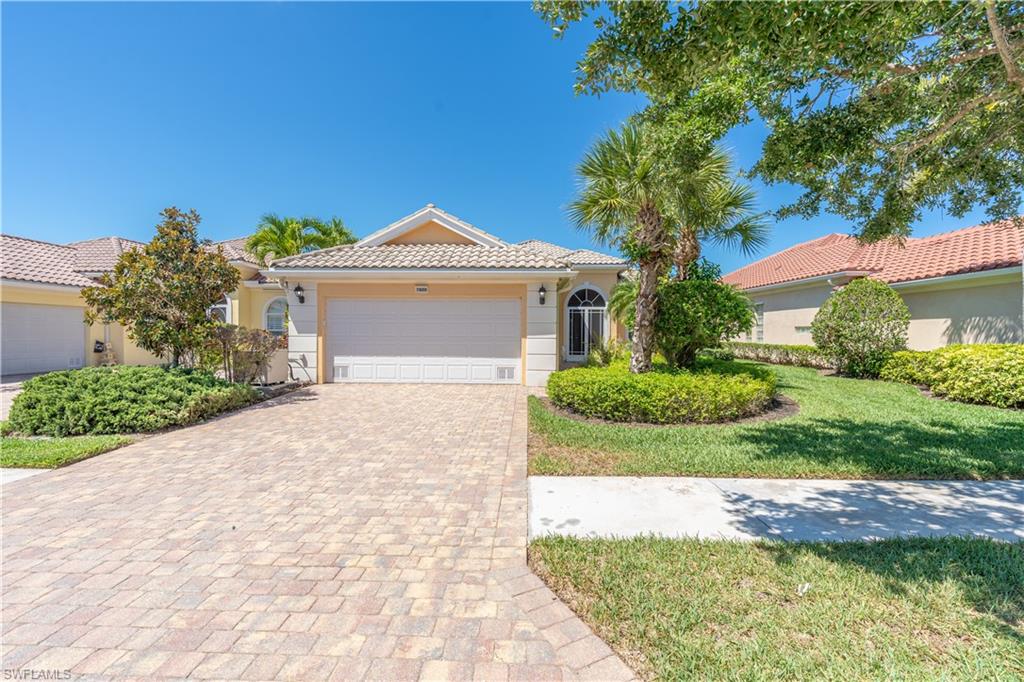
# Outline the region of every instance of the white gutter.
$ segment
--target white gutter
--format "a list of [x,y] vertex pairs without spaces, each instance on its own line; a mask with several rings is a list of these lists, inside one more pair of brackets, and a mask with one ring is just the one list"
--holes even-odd
[[872,271],[841,271],[807,278],[797,279],[779,283],[743,289],[741,290],[745,292],[759,292],[818,283],[827,283],[831,284],[831,280],[849,276],[850,278],[870,275]]
[[458,278],[469,277],[480,278],[517,276],[524,277],[566,276],[577,274],[574,270],[568,269],[429,269],[425,268],[415,269],[377,268],[299,268],[279,269],[271,268],[260,272],[269,277],[316,276],[328,278],[332,277],[355,278],[385,278],[412,279],[428,277],[439,277]]
[[621,263],[619,264],[573,264],[571,268],[578,271],[589,270],[615,270],[619,271],[627,269],[629,264]]
[[1021,266],[1014,266],[1002,268],[969,272],[965,273],[898,282],[889,284],[892,288],[903,289],[940,283],[966,281],[975,279],[1020,273],[1024,270],[1024,264]]
[[72,291],[77,292],[88,285],[75,285],[46,283],[12,279],[6,278],[0,278],[0,284],[4,287],[44,290],[61,291],[68,293]]

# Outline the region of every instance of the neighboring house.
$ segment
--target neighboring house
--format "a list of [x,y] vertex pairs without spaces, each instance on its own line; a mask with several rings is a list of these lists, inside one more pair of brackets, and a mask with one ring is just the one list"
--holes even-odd
[[[94,278],[111,269],[124,251],[141,247],[142,243],[118,237],[107,237],[61,245],[4,234],[0,236],[0,370],[4,375],[32,373],[94,365],[110,360],[124,364],[159,364],[162,360],[137,347],[118,324],[84,324],[85,304],[80,294],[81,289],[95,284]],[[266,328],[281,335],[286,331],[286,301],[279,286],[260,275],[257,259],[245,251],[243,238],[218,243],[228,260],[241,271],[242,285],[211,312],[226,321],[251,327]]]
[[463,382],[544,384],[549,374],[561,366],[584,361],[592,339],[625,338],[624,328],[608,318],[607,302],[625,264],[621,259],[587,250],[572,250],[535,240],[512,245],[429,204],[422,209],[350,245],[339,246],[276,260],[262,274],[281,282],[289,297],[289,359],[293,377],[320,382]]
[[928,237],[907,239],[902,246],[888,241],[865,245],[848,235],[832,234],[791,247],[726,275],[723,280],[745,290],[754,302],[757,323],[747,340],[789,344],[811,344],[810,325],[818,309],[834,289],[858,277],[869,277],[887,283],[901,294],[911,313],[908,344],[910,348],[926,350],[954,343],[1024,343],[1022,263],[1024,233],[1013,220],[1004,220]]

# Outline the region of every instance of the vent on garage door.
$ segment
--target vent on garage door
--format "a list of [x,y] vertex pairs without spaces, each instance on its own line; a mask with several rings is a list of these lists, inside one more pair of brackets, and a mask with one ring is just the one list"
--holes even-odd
[[349,365],[336,365],[334,368],[334,380],[343,380],[349,378]]
[[514,375],[515,369],[511,366],[498,366],[497,369],[497,380],[510,380],[514,379]]

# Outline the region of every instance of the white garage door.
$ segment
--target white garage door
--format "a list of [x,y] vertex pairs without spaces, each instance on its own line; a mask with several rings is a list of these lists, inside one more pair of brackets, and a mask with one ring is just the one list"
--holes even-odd
[[50,371],[81,367],[84,363],[85,330],[83,323],[84,308],[12,303],[3,302],[0,306],[0,373],[6,375]]
[[519,383],[521,365],[520,300],[351,300],[333,299],[327,301],[327,341],[329,368],[334,381],[456,383]]

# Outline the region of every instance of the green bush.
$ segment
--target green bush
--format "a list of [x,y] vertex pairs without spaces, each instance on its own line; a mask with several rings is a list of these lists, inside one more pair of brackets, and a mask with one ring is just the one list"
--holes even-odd
[[58,436],[147,432],[167,427],[192,423],[224,411],[253,403],[259,395],[251,386],[226,382],[206,372],[158,367],[119,366],[115,367],[97,367],[48,373],[28,380],[14,401],[9,416],[10,428],[22,434]]
[[714,348],[708,348],[702,349],[699,353],[699,357],[706,359],[718,361],[730,361],[734,360],[736,356],[730,348],[726,347],[718,347]]
[[903,352],[894,354],[881,370],[881,377],[888,380],[925,385],[936,395],[961,402],[981,404],[1007,408],[1024,408],[1024,344],[959,344],[924,352]]
[[628,345],[615,339],[609,340],[601,339],[592,340],[587,358],[587,366],[593,366],[602,367],[607,366],[617,361],[621,361],[629,357],[629,352]]
[[830,360],[841,374],[857,377],[877,377],[883,365],[894,352],[905,349],[910,317],[908,308],[897,292],[884,283],[866,278],[854,280],[831,295],[821,307],[812,322],[811,331],[815,345],[826,358]]
[[829,360],[824,357],[817,347],[810,345],[772,344],[752,342],[730,342],[725,345],[733,353],[736,358],[776,364],[821,368],[828,368],[832,366]]
[[761,413],[769,406],[775,394],[776,380],[775,373],[733,363],[699,361],[696,371],[673,371],[661,365],[657,371],[632,375],[625,363],[616,363],[608,367],[584,367],[555,372],[549,378],[547,386],[548,396],[554,404],[581,415],[622,422],[673,423],[708,423],[732,420]]

